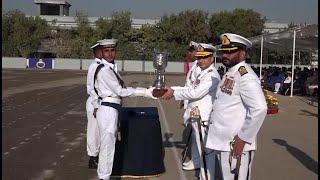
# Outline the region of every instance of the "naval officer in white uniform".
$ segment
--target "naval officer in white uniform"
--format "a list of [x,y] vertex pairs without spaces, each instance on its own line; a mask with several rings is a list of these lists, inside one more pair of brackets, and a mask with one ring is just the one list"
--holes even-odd
[[[103,54],[102,62],[104,66],[101,69],[98,73],[95,85],[98,95],[102,99],[99,107],[96,114],[99,129],[100,137],[100,147],[98,167],[97,172],[100,179],[109,180],[112,172],[113,163],[115,147],[118,118],[118,111],[121,106],[121,97],[127,97],[140,96],[147,97],[155,99],[152,95],[153,88],[145,89],[147,88],[139,88],[125,87],[124,83],[121,78],[117,71],[117,67],[114,61],[116,55],[116,51],[117,39],[106,39],[99,42],[102,47],[102,56]],[[97,100],[95,103],[98,104]]]
[[[211,123],[209,127],[208,135],[206,143],[207,153],[206,159],[209,170],[209,178],[214,180],[215,174],[214,175],[215,165],[221,169],[222,176],[224,180],[233,180],[236,174],[231,172],[236,168],[236,158],[241,158],[241,162],[238,177],[239,180],[245,180],[250,179],[251,171],[251,166],[253,159],[254,152],[256,149],[256,137],[258,132],[264,121],[267,111],[267,104],[260,83],[259,79],[255,73],[245,61],[248,49],[253,45],[248,39],[238,35],[229,33],[225,33],[220,36],[222,42],[221,47],[218,51],[222,57],[222,63],[229,69],[224,75],[218,87],[211,117]],[[215,161],[217,155],[218,162]]]
[[87,93],[89,96],[86,102],[86,109],[88,122],[87,125],[87,153],[90,158],[88,163],[90,169],[96,169],[98,164],[98,159],[100,140],[98,126],[97,121],[93,114],[94,110],[98,108],[98,104],[97,103],[95,108],[92,103],[96,98],[96,100],[98,99],[98,95],[96,93],[94,89],[94,74],[97,67],[101,62],[102,54],[102,53],[99,42],[98,42],[90,48],[93,50],[93,51],[95,59],[92,61],[88,68],[87,79]]
[[[220,81],[220,76],[213,64],[213,58],[215,47],[210,44],[199,43],[196,55],[197,61],[197,65],[201,70],[196,76],[194,81],[192,81],[190,86],[186,86],[182,87],[174,86],[168,89],[168,91],[160,98],[165,99],[169,99],[173,96],[177,100],[188,100],[187,107],[185,111],[185,115],[184,119],[186,120],[190,118],[190,113],[192,109],[197,106],[200,111],[201,121],[202,119],[201,127],[202,135],[205,142],[206,136],[206,128],[208,125],[214,99],[217,88],[217,86]],[[201,149],[198,126],[196,122],[192,122],[192,128],[193,144],[195,148],[192,149],[192,159],[193,167],[197,166],[201,168],[200,179],[204,179],[204,170],[201,166],[202,159],[200,155]]]
[[[181,167],[185,170],[194,170],[200,168],[200,163],[197,151],[198,151],[197,145],[193,135],[191,134],[189,145],[191,146],[191,151],[191,156],[189,161],[187,162],[183,162],[183,167]],[[192,62],[192,65],[186,76],[185,88],[186,87],[192,87],[192,83],[196,80],[197,74],[201,73],[201,69],[197,64],[197,60],[194,60],[194,62]],[[198,45],[198,43],[191,41],[187,50],[191,59],[194,59],[197,51]],[[189,101],[187,100],[182,100],[183,104],[183,108],[185,111],[183,117],[183,121],[185,126],[187,126],[190,113],[190,110],[187,110]],[[197,160],[195,162],[191,159],[194,158]],[[192,128],[191,130],[190,134],[191,132],[192,134]],[[192,152],[196,152],[194,153],[192,153]]]

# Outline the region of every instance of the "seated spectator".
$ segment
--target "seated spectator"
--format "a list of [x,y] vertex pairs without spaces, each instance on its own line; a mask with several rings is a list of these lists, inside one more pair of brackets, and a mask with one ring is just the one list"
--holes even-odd
[[288,92],[291,87],[292,73],[288,71],[285,79],[282,86],[282,94],[287,95]]
[[262,71],[262,73],[260,79],[262,85],[264,85],[266,82],[268,78],[268,74],[267,71]]
[[280,87],[281,87],[284,80],[284,75],[283,77],[282,73],[279,73],[279,70],[275,70],[275,71],[272,77],[272,81],[274,82],[274,93],[278,93],[280,89]]
[[316,94],[313,92],[317,91],[318,87],[318,72],[316,71],[314,71],[312,76],[308,77],[305,83],[305,86],[304,86],[306,93],[306,95],[311,95]]

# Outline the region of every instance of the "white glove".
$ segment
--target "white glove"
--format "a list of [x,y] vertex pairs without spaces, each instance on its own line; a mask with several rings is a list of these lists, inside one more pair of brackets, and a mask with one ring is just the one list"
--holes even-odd
[[152,98],[153,99],[158,99],[152,95],[153,89],[156,87],[149,87],[149,88],[145,90],[144,97]]
[[135,90],[135,96],[140,96],[154,99],[158,99],[152,95],[152,90],[153,92],[154,87],[148,88],[149,89],[145,88],[137,87]]

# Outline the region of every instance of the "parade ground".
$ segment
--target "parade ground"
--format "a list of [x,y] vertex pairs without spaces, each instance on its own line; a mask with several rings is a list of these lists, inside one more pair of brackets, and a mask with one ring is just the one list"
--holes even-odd
[[[85,104],[87,99],[86,86],[86,71],[74,70],[32,70],[2,69],[2,179],[7,180],[23,179],[34,180],[50,179],[59,180],[94,180],[98,179],[96,170],[88,169],[88,157],[86,153],[86,129],[87,121]],[[294,96],[292,97],[269,93],[279,99],[279,114],[267,115],[257,138],[258,149],[255,154],[252,171],[252,180],[312,180],[318,178],[318,102],[309,103],[308,97]],[[196,180],[197,171],[183,171],[181,164],[182,152],[185,144],[182,137],[184,132],[182,121],[183,110],[179,108],[179,102],[172,99],[168,101],[148,99],[141,97],[124,98],[124,107],[157,107],[160,121],[165,153],[164,161],[166,172],[157,177],[149,178],[151,180]],[[153,84],[155,76],[149,73],[142,73],[124,72],[122,76],[127,86],[138,87],[148,87]],[[184,74],[166,74],[166,85],[183,85],[185,80]]]

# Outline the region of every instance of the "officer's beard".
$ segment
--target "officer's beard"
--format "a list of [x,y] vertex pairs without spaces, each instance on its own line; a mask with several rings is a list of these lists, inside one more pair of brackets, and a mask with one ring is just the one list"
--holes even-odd
[[238,64],[234,61],[236,60],[232,60],[226,57],[222,57],[222,64],[228,68],[229,68],[235,65],[236,64]]
[[223,57],[222,60],[222,64],[228,68],[232,67],[237,64],[245,60],[235,59],[230,59],[226,57]]

